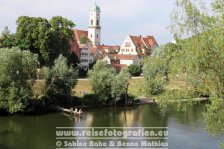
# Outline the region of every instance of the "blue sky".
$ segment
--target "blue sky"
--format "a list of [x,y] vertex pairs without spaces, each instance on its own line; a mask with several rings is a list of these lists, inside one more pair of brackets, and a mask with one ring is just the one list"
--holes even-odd
[[[169,16],[174,8],[174,4],[175,0],[96,0],[97,4],[101,9],[101,17],[102,35],[101,43],[110,44],[121,45],[121,44],[127,35],[153,35],[160,45],[168,42],[172,40],[172,36],[167,28],[170,24],[170,20]],[[89,12],[89,7],[96,2],[93,0],[0,0],[0,31],[2,31],[5,26],[9,26],[10,31],[15,33],[16,27],[16,19],[20,16],[25,15],[27,16],[42,17],[50,19],[53,16],[59,15],[73,21],[76,25],[75,29],[80,29],[87,30],[88,26]]]

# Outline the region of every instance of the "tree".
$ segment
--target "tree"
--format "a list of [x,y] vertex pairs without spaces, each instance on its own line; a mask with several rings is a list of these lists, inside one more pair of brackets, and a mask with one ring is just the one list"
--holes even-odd
[[[72,62],[71,58],[75,58],[70,56],[71,53],[69,52],[70,46],[69,41],[74,39],[73,34],[72,27],[74,27],[74,23],[73,22],[59,16],[54,17],[48,21],[46,18],[34,17],[22,16],[17,19],[17,28],[15,36],[17,40],[17,44],[15,45],[19,46],[22,50],[28,50],[28,49],[39,56],[38,58],[41,65],[41,66],[46,65],[51,66],[54,64],[54,60],[61,54],[68,58],[68,62]],[[72,64],[75,65],[75,63]]]
[[26,51],[21,51],[21,50],[17,48],[12,48],[10,49],[6,48],[2,48],[4,49],[0,49],[0,109],[6,110],[7,111],[11,113],[19,112],[20,111],[24,111],[27,105],[27,100],[32,96],[31,92],[30,87],[27,82],[28,79],[35,74],[37,66],[37,55],[30,53],[32,52]]
[[164,86],[167,80],[168,67],[165,62],[164,60],[159,57],[155,56],[156,57],[152,57],[145,59],[144,64],[143,70],[145,81],[147,82],[146,85],[146,90],[147,94],[152,95],[157,95],[163,92],[164,90]]
[[129,83],[130,78],[131,80],[131,76],[127,69],[122,69],[120,73],[118,74],[117,75],[115,71],[111,66],[107,65],[107,63],[108,62],[100,60],[102,61],[97,61],[95,65],[94,64],[93,69],[88,71],[88,76],[90,80],[92,86],[95,93],[98,98],[98,101],[103,104],[104,104],[107,102],[109,102],[115,105],[116,107],[116,102],[119,100],[125,99],[125,103],[127,103],[128,97],[128,92],[127,94]]
[[2,36],[0,38],[0,48],[8,48],[6,47],[10,48],[15,46],[16,44],[16,40],[15,35],[10,33],[10,31],[7,26],[6,26],[2,32]]
[[224,122],[223,116],[224,114],[223,108],[224,96],[224,51],[223,49],[224,45],[223,39],[224,39],[223,29],[224,31],[224,2],[221,0],[214,0],[211,4],[212,10],[211,8],[212,13],[207,11],[204,3],[188,0],[176,0],[177,7],[174,11],[172,15],[172,23],[170,27],[172,33],[176,35],[180,38],[184,35],[184,36],[188,35],[189,38],[177,42],[177,46],[181,46],[181,50],[178,53],[174,59],[174,63],[170,68],[170,72],[174,72],[174,70],[178,73],[187,73],[186,77],[188,89],[184,91],[188,93],[192,91],[195,92],[199,96],[203,95],[208,96],[212,103],[204,114],[204,116],[207,121],[207,125],[206,127],[211,134],[219,135],[223,135],[223,129],[222,125]]
[[45,87],[43,87],[43,92],[41,97],[47,97],[49,101],[50,99],[51,104],[55,104],[66,103],[66,99],[69,100],[71,99],[72,92],[72,88],[74,87],[77,82],[78,71],[72,67],[67,65],[69,64],[68,63],[66,58],[60,54],[58,58],[56,59],[52,68],[44,67],[42,68],[41,73],[41,78],[45,80],[46,80]]
[[92,70],[89,70],[88,75],[89,78],[92,85],[93,89],[95,93],[98,98],[99,102],[103,103],[103,104],[112,99],[111,93],[112,91],[112,83],[114,80],[115,74],[115,70],[109,66],[108,66],[106,61],[98,60],[100,61],[97,61],[95,65],[94,65]]
[[116,105],[116,101],[121,100],[122,98],[123,95],[125,99],[125,104],[127,104],[128,93],[127,93],[128,91],[129,81],[131,78],[131,76],[129,72],[128,73],[128,69],[122,69],[120,73],[119,74],[115,76],[114,81],[112,83],[112,91],[111,93],[114,101],[114,105]]
[[134,64],[130,64],[132,65],[128,66],[128,70],[131,75],[134,76],[140,76],[141,72],[141,70],[140,66]]

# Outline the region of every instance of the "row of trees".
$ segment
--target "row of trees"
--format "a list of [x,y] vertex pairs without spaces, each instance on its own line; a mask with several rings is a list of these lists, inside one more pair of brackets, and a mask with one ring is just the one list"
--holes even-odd
[[0,48],[5,48],[18,47],[22,50],[27,50],[38,55],[38,61],[40,66],[51,66],[54,64],[54,60],[61,54],[67,58],[69,65],[74,65],[75,67],[78,60],[75,54],[71,53],[68,49],[70,49],[70,41],[74,39],[74,34],[72,28],[76,25],[71,21],[59,16],[52,17],[49,21],[47,19],[39,17],[35,17],[21,16],[16,21],[17,25],[16,34],[11,34],[7,26],[2,33],[2,37],[0,39]]
[[[74,39],[74,34],[71,28],[75,26],[73,22],[59,16],[54,17],[49,20],[44,18],[36,17],[21,16],[16,20],[17,26],[16,33],[10,33],[8,27],[5,28],[0,39],[0,49],[1,65],[0,69],[1,73],[0,80],[0,94],[2,95],[0,101],[0,108],[11,113],[27,110],[34,109],[38,106],[49,106],[53,104],[61,104],[66,101],[72,101],[72,89],[76,83],[78,70],[76,68],[78,60],[74,53],[70,53],[70,41]],[[94,67],[94,69],[89,71],[89,75],[93,84],[93,87],[97,97],[99,97],[99,102],[103,103],[108,102],[114,102],[115,106],[117,100],[124,99],[127,101],[127,96],[128,81],[130,77],[129,71],[133,76],[140,75],[141,71],[140,66],[132,65],[123,71],[118,75],[116,75],[114,69],[108,67],[105,63],[100,61]],[[84,44],[86,39],[82,38]]]
[[0,109],[12,113],[34,109],[38,106],[42,107],[65,103],[65,101],[71,101],[72,96],[71,91],[77,81],[77,71],[75,68],[78,61],[77,57],[69,51],[70,47],[70,41],[74,39],[72,29],[75,25],[73,22],[59,16],[54,17],[48,21],[46,18],[22,16],[16,21],[17,25],[16,34],[11,34],[7,26],[0,37]]
[[[26,50],[23,51],[16,47],[17,48],[4,48],[0,49],[0,96],[0,109],[6,111],[10,113],[21,112],[29,110],[34,110],[37,106],[46,107],[57,104],[64,104],[68,101],[71,101],[71,95],[72,87],[76,84],[77,80],[77,70],[67,64],[67,60],[64,56],[60,55],[55,61],[53,67],[44,67],[39,70],[37,66],[38,66],[38,56]],[[40,77],[37,79],[37,75]]]

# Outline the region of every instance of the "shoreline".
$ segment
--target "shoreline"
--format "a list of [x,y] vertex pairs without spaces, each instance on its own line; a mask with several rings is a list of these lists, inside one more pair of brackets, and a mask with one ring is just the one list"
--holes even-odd
[[[130,103],[125,105],[121,105],[111,106],[110,104],[104,105],[71,105],[70,107],[67,105],[57,105],[46,107],[39,108],[39,110],[34,110],[22,112],[18,112],[18,113],[11,114],[5,111],[0,111],[0,116],[5,116],[22,115],[34,115],[32,116],[39,115],[43,115],[51,113],[54,113],[63,112],[57,108],[59,107],[68,108],[68,109],[73,108],[73,109],[75,108],[85,110],[97,108],[108,108],[131,107],[145,105],[155,104],[157,105],[160,103],[154,98],[141,97],[136,99],[140,102],[136,103]],[[192,101],[196,102],[200,102],[209,101],[209,98],[194,98],[192,99],[188,99],[172,100],[168,103],[186,102],[192,102]]]

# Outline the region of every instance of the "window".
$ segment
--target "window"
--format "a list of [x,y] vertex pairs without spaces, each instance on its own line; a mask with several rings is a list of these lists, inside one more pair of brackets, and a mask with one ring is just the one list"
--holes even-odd
[[88,56],[88,53],[81,53],[82,56]]
[[129,49],[126,49],[126,52],[129,52]]
[[133,49],[131,49],[131,52],[133,52]]
[[125,42],[125,47],[130,47],[131,45],[131,43],[129,42]]
[[91,25],[93,25],[93,20],[91,18]]
[[91,37],[92,39],[92,35],[91,33]]
[[81,59],[81,62],[88,62],[88,60],[86,59]]
[[97,33],[97,37],[98,39],[98,35]]
[[99,24],[99,20],[97,20],[97,27]]

